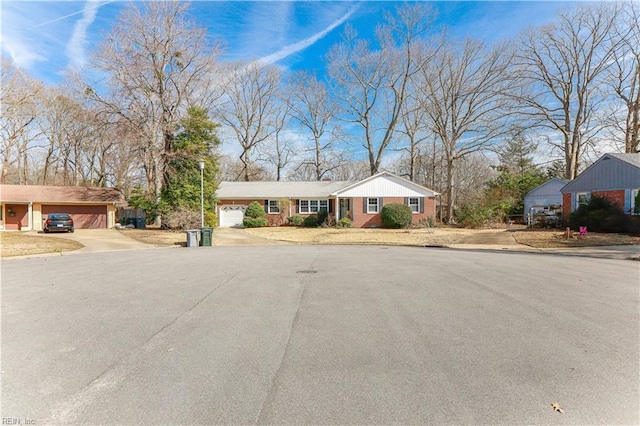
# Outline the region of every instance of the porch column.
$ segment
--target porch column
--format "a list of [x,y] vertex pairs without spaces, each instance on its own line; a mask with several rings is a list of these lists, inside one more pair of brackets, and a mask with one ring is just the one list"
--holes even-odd
[[335,201],[335,217],[336,223],[340,218],[340,200],[338,196],[336,196]]
[[28,204],[28,228],[31,230],[33,230],[33,204],[34,203],[30,202]]

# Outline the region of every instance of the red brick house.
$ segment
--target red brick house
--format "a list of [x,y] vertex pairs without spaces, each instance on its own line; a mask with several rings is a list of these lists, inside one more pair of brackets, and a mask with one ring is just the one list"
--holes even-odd
[[359,181],[260,182],[221,182],[216,194],[218,200],[216,210],[220,227],[241,227],[245,209],[253,200],[263,204],[270,225],[275,226],[286,223],[287,218],[294,215],[306,216],[316,214],[324,208],[335,221],[346,216],[350,219],[353,227],[382,227],[380,212],[384,205],[394,203],[405,203],[413,210],[413,223],[417,223],[430,217],[434,219],[436,206],[435,199],[438,193],[408,180],[388,172],[383,172]]
[[622,209],[628,214],[634,214],[635,200],[640,189],[640,153],[628,153],[624,154],[605,154],[574,179],[568,183],[560,190],[563,198],[563,220],[568,221],[570,214],[582,204],[586,204],[591,196],[595,195],[604,197]]
[[106,188],[58,186],[22,185],[0,185],[0,230],[42,230],[42,225],[48,214],[53,213],[69,213],[74,220],[75,227],[79,229],[86,228],[110,228],[115,226],[115,212],[118,205],[126,204],[124,197],[116,188]]

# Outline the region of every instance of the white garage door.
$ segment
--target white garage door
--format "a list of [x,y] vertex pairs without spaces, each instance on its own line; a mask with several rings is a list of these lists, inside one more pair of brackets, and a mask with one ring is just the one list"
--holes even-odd
[[220,207],[219,224],[220,227],[238,227],[242,226],[245,212],[247,206],[239,205],[226,205]]

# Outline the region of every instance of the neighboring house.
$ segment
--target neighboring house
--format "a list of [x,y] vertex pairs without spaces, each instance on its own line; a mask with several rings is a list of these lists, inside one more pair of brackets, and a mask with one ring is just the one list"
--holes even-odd
[[535,214],[553,210],[562,205],[562,195],[560,191],[568,182],[567,180],[554,177],[525,194],[524,199],[524,215],[527,226],[532,223],[530,223]]
[[596,195],[604,197],[622,209],[628,214],[633,214],[637,194],[640,188],[640,153],[627,153],[625,154],[605,154],[585,170],[572,181],[565,185],[561,190],[563,197],[563,217],[565,221],[569,220],[569,215],[579,207],[579,205],[588,203],[591,196]]
[[324,208],[334,220],[346,217],[351,220],[352,227],[382,227],[380,212],[384,205],[394,203],[407,204],[413,211],[413,223],[435,217],[435,197],[439,194],[429,189],[388,172],[382,172],[357,182],[343,181],[269,182],[221,182],[216,193],[218,201],[216,210],[221,228],[242,226],[244,213],[250,202],[256,201],[263,205],[270,225],[274,226],[286,223],[287,218],[294,215],[309,216]]
[[115,213],[117,205],[125,204],[125,198],[117,189],[61,186],[15,185],[0,185],[0,229],[9,230],[42,230],[44,221],[49,213],[69,213],[74,220],[74,224],[77,229],[88,228],[110,228],[115,226]]

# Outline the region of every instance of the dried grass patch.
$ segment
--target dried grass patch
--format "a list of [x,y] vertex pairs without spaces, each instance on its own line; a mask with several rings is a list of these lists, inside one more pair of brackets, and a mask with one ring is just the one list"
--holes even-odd
[[564,231],[558,230],[525,230],[514,232],[514,238],[518,243],[537,248],[560,248],[583,247],[626,245],[640,244],[640,237],[617,234],[593,233],[589,233],[587,238],[580,238],[574,231],[571,238],[567,239]]
[[122,229],[118,231],[128,237],[143,243],[155,245],[172,246],[176,245],[181,246],[186,246],[186,235],[184,231],[164,230],[153,228],[149,228],[147,229]]
[[5,231],[0,233],[0,257],[7,257],[51,253],[59,253],[77,250],[85,246],[76,241],[61,238],[49,237],[36,234],[26,234],[23,232],[17,232]]
[[407,230],[387,229],[351,229],[319,228],[274,227],[268,228],[255,228],[245,229],[246,232],[261,238],[305,244],[362,244],[413,245],[417,246],[432,245],[441,245],[452,244],[459,239],[477,231],[467,229],[451,228],[411,229]]

